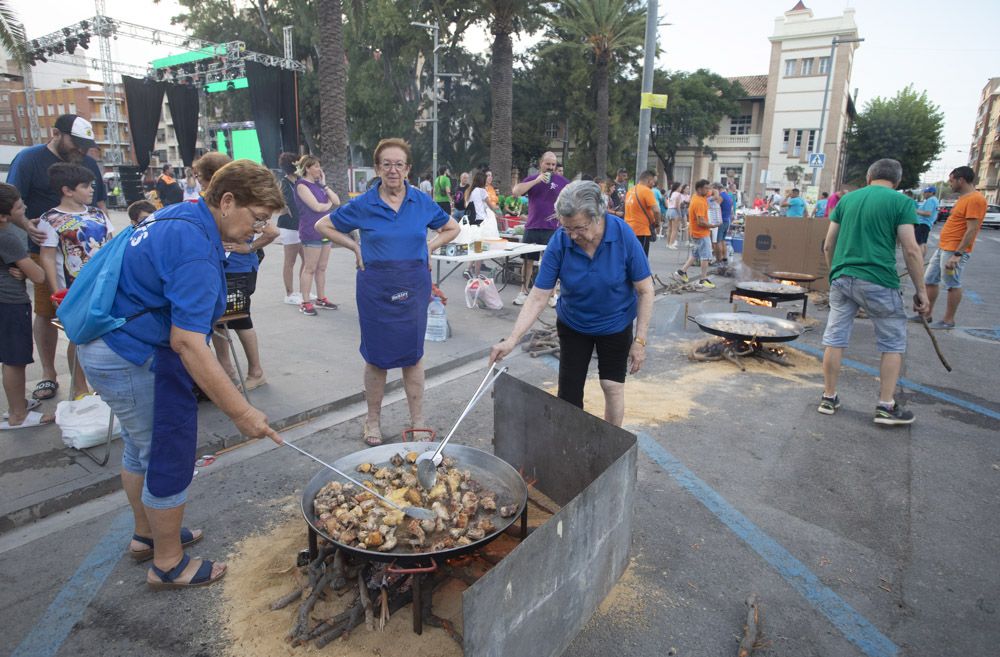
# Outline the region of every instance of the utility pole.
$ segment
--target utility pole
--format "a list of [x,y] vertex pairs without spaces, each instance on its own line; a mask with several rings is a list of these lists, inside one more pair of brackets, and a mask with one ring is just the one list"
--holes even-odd
[[456,73],[439,73],[438,66],[439,34],[440,29],[437,23],[433,24],[417,22],[411,22],[412,26],[421,27],[431,30],[433,34],[432,84],[432,118],[420,121],[432,123],[432,177],[436,177],[438,168],[438,146],[439,120],[438,105],[439,101],[438,86],[438,79],[444,77],[461,77]]
[[[824,124],[830,89],[830,83],[832,76],[837,46],[844,43],[859,43],[865,40],[862,38],[852,38],[842,39],[834,36],[831,45],[829,64],[827,68],[825,86],[817,137],[814,148],[819,149],[814,152],[825,153],[825,147],[823,141],[825,131]],[[819,187],[819,167],[812,167],[812,185]]]
[[[648,0],[645,37],[645,54],[642,78],[642,93],[651,93],[653,88],[655,54],[657,42],[658,4],[657,0]],[[639,174],[647,169],[648,165],[649,135],[651,118],[651,108],[640,109],[635,178],[638,182]]]

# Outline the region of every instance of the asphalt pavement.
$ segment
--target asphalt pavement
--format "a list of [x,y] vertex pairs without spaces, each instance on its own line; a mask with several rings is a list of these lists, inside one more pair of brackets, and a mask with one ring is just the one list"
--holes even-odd
[[[1000,639],[1000,570],[997,484],[1000,479],[1000,412],[996,368],[1000,319],[994,285],[1000,272],[1000,233],[984,231],[967,272],[966,295],[955,330],[936,334],[955,371],[944,372],[920,326],[911,324],[903,385],[898,396],[918,417],[909,428],[885,428],[873,424],[877,360],[871,323],[858,320],[839,390],[845,406],[832,418],[816,413],[822,380],[817,361],[822,323],[790,345],[793,368],[752,364],[745,373],[728,363],[691,363],[686,354],[705,337],[684,316],[702,310],[729,310],[728,284],[710,292],[660,296],[656,302],[647,365],[626,387],[626,426],[638,434],[641,453],[632,565],[610,604],[595,615],[564,655],[735,655],[749,593],[760,596],[765,616],[761,655],[990,655]],[[53,655],[223,655],[230,642],[220,610],[220,589],[152,594],[142,585],[144,569],[121,557],[132,528],[121,492],[86,497],[39,521],[9,521],[0,537],[0,611],[6,619],[2,654],[37,657]],[[335,458],[360,449],[360,361],[351,289],[352,259],[334,251],[329,279],[339,310],[308,319],[280,302],[280,250],[271,248],[254,302],[269,385],[250,394],[274,419],[285,421],[286,438],[323,457]],[[256,440],[226,453],[194,478],[186,524],[207,529],[195,554],[222,559],[241,539],[295,516],[295,498],[315,471],[311,461]],[[489,344],[509,331],[513,308],[493,313],[460,308],[461,279],[445,282],[453,339],[428,346],[428,420],[447,430],[478,383]],[[91,468],[47,429],[0,436],[0,487],[5,505],[15,485],[39,495],[95,473],[45,486],[63,468]],[[546,390],[553,388],[558,365],[554,358],[511,357],[511,373]],[[488,450],[493,409],[485,403],[475,410],[454,440]],[[236,432],[209,407],[202,405],[203,441],[213,448]],[[406,423],[406,402],[398,389],[388,395],[383,430],[396,435]],[[682,255],[656,242],[650,262],[661,277],[676,267]],[[116,476],[115,462],[95,472],[109,481]],[[756,311],[781,317],[790,307]],[[438,631],[428,631],[427,641],[446,640]],[[508,305],[516,290],[503,292]],[[821,321],[826,312],[810,308]]]

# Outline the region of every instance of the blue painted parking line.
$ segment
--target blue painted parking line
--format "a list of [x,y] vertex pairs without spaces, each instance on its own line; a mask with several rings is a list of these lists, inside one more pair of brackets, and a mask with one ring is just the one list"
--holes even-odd
[[110,527],[83,561],[27,635],[9,657],[51,657],[56,654],[76,624],[81,618],[122,556],[124,546],[128,544],[133,531],[133,520],[131,512],[126,511],[114,518]]
[[893,657],[899,654],[899,647],[849,604],[824,584],[798,559],[764,532],[646,433],[636,434],[643,452],[704,506],[782,576],[784,580],[824,616],[852,643],[870,657]]
[[[1000,420],[1000,413],[991,409],[908,379],[901,377],[899,381],[899,385],[910,390],[930,396],[944,402],[949,403],[996,420]],[[879,369],[851,359],[843,358],[842,364],[875,377],[879,376]],[[799,343],[793,348],[821,359],[825,350]]]
[[967,299],[974,304],[978,305],[982,305],[984,302],[981,296],[977,293],[971,290],[964,290],[963,297]]

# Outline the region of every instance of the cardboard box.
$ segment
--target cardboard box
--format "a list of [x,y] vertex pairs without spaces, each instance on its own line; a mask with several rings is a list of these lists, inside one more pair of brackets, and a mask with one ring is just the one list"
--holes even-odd
[[805,286],[810,289],[824,291],[828,289],[828,269],[822,250],[823,244],[829,225],[829,219],[761,216],[747,216],[743,254],[743,263],[752,270],[757,277],[764,278],[767,272],[784,271],[821,276],[818,280]]

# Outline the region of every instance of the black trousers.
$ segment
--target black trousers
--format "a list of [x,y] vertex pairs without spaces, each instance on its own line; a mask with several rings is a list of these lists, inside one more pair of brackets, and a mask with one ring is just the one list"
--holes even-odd
[[607,335],[587,335],[576,331],[561,321],[557,321],[557,330],[560,346],[560,364],[558,386],[558,397],[578,407],[583,408],[585,382],[593,352],[597,348],[599,379],[624,383],[627,371],[628,356],[633,339],[632,324],[619,333]]
[[651,236],[638,236],[637,238],[641,245],[646,256],[648,257],[649,250],[651,241]]

